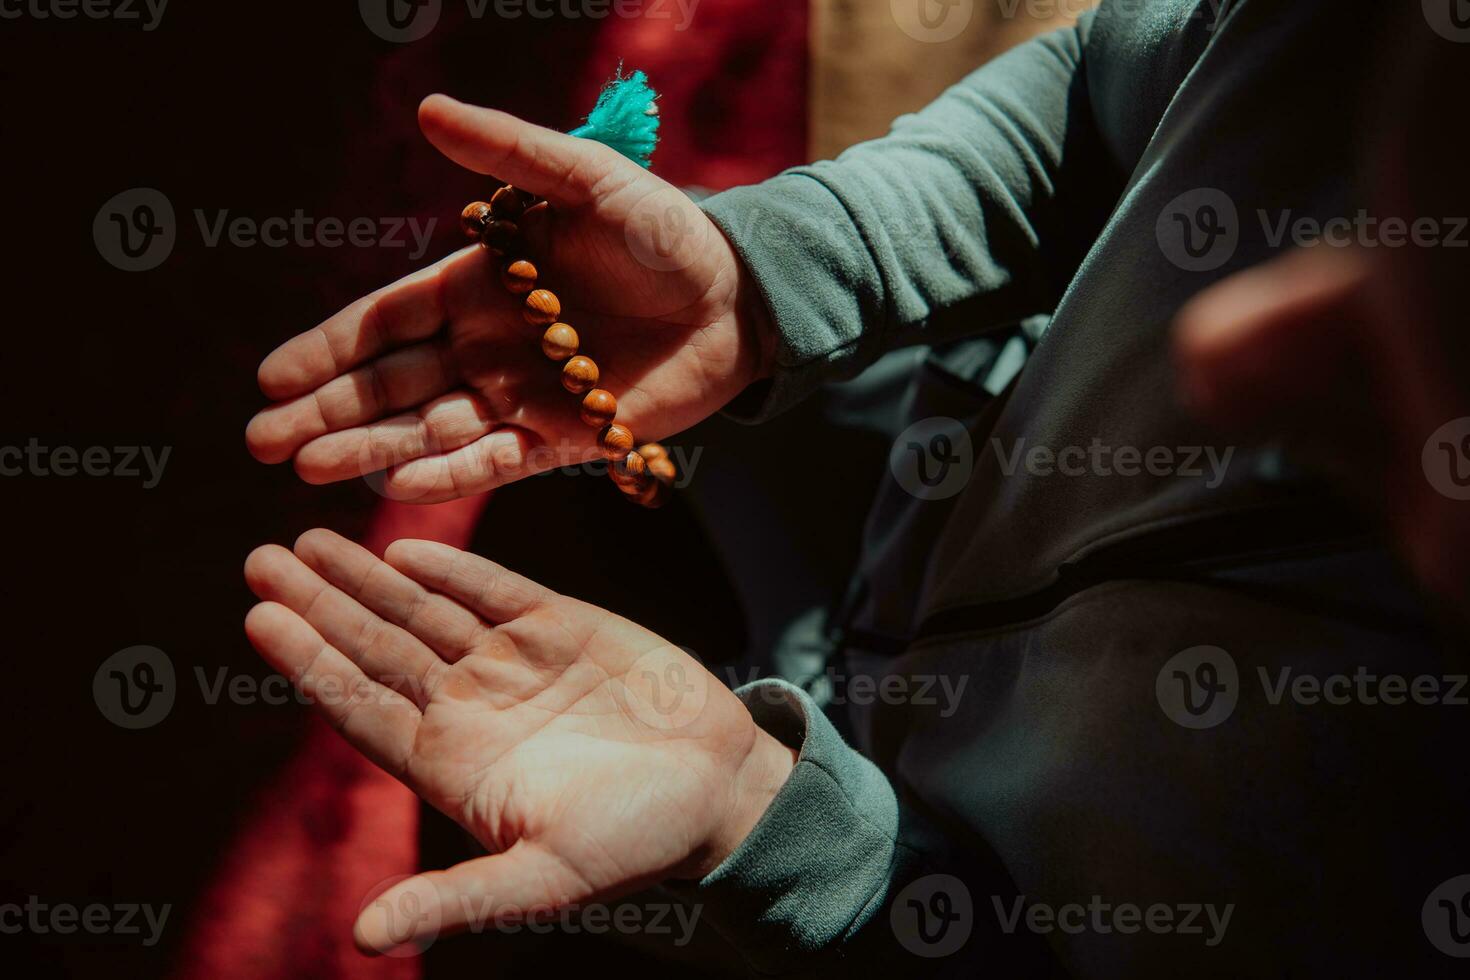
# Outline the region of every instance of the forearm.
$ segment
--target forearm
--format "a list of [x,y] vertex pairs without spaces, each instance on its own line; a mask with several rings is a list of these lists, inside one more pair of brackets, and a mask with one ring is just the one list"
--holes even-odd
[[1096,174],[1077,146],[1089,142],[1078,133],[1091,128],[1081,67],[1087,24],[1036,39],[981,68],[920,113],[900,119],[888,137],[855,147],[837,159],[795,169],[762,184],[726,192],[707,201],[704,208],[732,243],[775,331],[769,385],[733,406],[735,414],[759,417],[780,411],[825,380],[852,375],[894,346],[945,340],[1011,324],[1026,316],[1050,310],[1070,268],[1058,239],[1081,230],[1061,220],[1069,184]]

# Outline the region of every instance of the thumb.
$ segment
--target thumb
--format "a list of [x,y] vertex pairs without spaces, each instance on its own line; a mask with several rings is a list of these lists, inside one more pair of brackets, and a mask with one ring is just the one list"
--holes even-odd
[[552,911],[585,897],[582,889],[572,890],[578,878],[568,873],[563,863],[535,846],[521,842],[503,853],[476,858],[443,871],[432,871],[402,879],[365,903],[354,926],[354,942],[365,955],[399,955],[427,949],[436,939],[467,931],[478,933],[505,923],[520,922]]
[[419,110],[419,123],[428,140],[448,158],[475,172],[491,175],[560,205],[576,206],[590,201],[597,184],[622,164],[637,167],[613,150],[591,140],[581,139],[529,123],[503,112],[463,103],[438,93],[423,100]]

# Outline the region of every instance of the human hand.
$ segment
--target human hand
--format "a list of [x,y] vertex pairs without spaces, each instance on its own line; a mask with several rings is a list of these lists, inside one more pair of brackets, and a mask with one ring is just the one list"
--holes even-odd
[[[362,912],[354,933],[359,947],[375,952],[527,913],[604,900],[671,877],[700,878],[727,856],[753,828],[794,766],[794,753],[757,726],[742,703],[683,650],[613,613],[558,594],[481,558],[430,541],[395,541],[383,560],[330,531],[313,530],[298,539],[294,552],[278,546],[259,547],[246,561],[246,579],[262,601],[246,617],[246,634],[265,659],[307,695],[353,745],[475,836],[491,853],[444,871],[431,871],[398,883]],[[407,901],[419,912],[408,927],[392,913]]]
[[[500,261],[476,244],[359,300],[271,353],[259,367],[259,386],[276,403],[258,414],[247,428],[247,445],[257,458],[270,464],[292,459],[303,480],[321,484],[386,470],[384,492],[395,499],[427,503],[476,494],[537,472],[598,457],[595,431],[578,418],[578,400],[565,391],[538,345],[543,329],[524,322],[521,299],[500,284]],[[503,113],[432,95],[419,109],[422,131],[446,156],[476,173],[492,174],[549,202],[527,211],[520,224],[543,283],[562,300],[564,321],[574,325],[601,371],[600,386],[617,396],[619,420],[645,442],[682,430],[714,413],[767,370],[775,346],[766,313],[731,245],[700,208],[679,190],[606,146],[534,126]]]

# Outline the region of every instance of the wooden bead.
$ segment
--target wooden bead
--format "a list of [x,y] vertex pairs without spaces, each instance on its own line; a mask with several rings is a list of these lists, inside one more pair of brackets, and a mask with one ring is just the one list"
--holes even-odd
[[677,477],[677,468],[669,456],[665,455],[647,461],[647,466],[650,473],[661,482],[672,484]]
[[596,386],[600,376],[598,366],[589,358],[578,355],[568,360],[562,369],[562,386],[574,394],[584,394]]
[[564,323],[555,323],[548,328],[542,338],[542,350],[547,357],[554,361],[564,361],[576,354],[579,344],[579,338],[574,328]]
[[609,392],[603,389],[593,389],[586,394],[581,404],[580,416],[585,423],[595,428],[602,428],[613,422],[616,416],[617,404],[615,397]]
[[514,222],[492,218],[485,225],[481,235],[481,244],[495,257],[502,258],[514,252],[519,244],[519,228]]
[[561,303],[554,293],[544,289],[535,289],[527,295],[523,312],[526,320],[533,325],[548,326],[558,321],[562,311]]
[[481,237],[491,213],[490,205],[481,201],[476,201],[466,206],[463,210],[461,216],[461,227],[467,238],[473,239]]
[[658,509],[666,504],[671,494],[669,485],[654,479],[646,488],[635,496],[636,502],[647,509]]
[[633,451],[634,439],[632,432],[624,426],[614,423],[604,428],[599,435],[599,443],[605,456],[609,459],[616,461],[624,459]]
[[529,261],[522,259],[511,262],[502,269],[502,281],[506,289],[514,295],[525,295],[534,290],[538,275],[536,267]]
[[638,452],[632,451],[622,460],[613,462],[609,468],[609,474],[614,483],[626,493],[632,495],[642,492],[653,479],[647,470],[645,461]]
[[518,222],[526,208],[522,198],[513,187],[508,185],[499,189],[491,198],[490,207],[495,217]]
[[667,453],[666,449],[659,443],[649,443],[642,446],[638,447],[638,451],[646,460],[651,461],[654,459],[666,457]]

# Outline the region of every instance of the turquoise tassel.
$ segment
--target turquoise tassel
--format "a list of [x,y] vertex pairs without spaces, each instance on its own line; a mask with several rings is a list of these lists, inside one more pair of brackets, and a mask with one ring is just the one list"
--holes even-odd
[[657,145],[660,120],[656,102],[657,94],[649,85],[645,73],[640,70],[625,78],[620,67],[616,78],[605,87],[583,126],[571,131],[570,135],[604,143],[646,168],[650,168],[652,155]]

